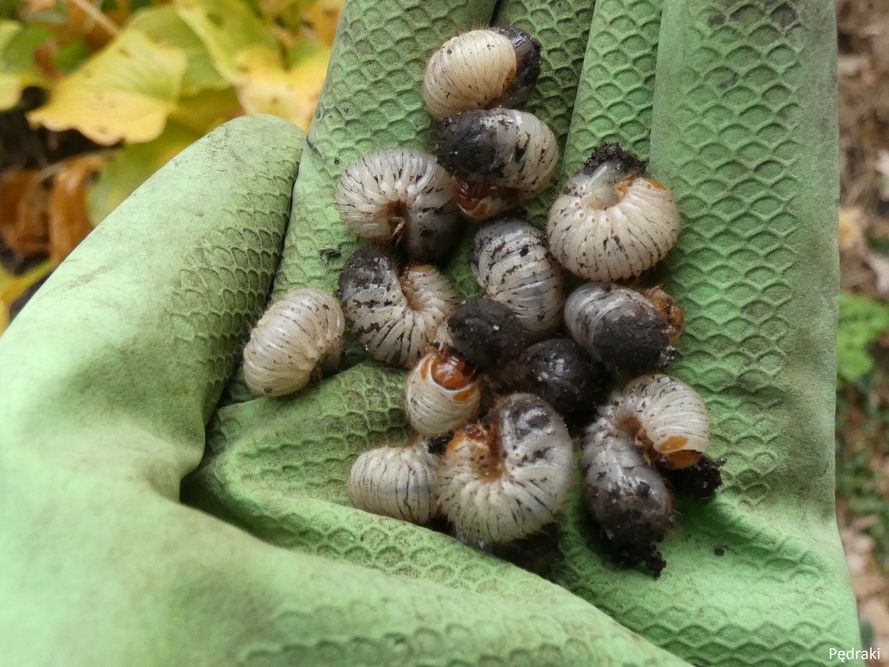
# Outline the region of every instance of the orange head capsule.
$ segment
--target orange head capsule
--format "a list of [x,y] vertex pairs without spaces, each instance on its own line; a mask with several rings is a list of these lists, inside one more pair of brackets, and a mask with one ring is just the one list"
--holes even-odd
[[468,363],[445,347],[442,351],[434,350],[426,354],[417,364],[407,379],[404,405],[407,418],[417,432],[427,436],[438,436],[457,429],[475,416],[480,404],[481,392]]

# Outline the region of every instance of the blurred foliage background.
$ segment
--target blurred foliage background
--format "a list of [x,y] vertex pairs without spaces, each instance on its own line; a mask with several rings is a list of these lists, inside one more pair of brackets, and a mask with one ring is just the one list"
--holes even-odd
[[129,194],[174,155],[220,123],[243,113],[273,113],[307,130],[324,78],[342,0],[62,0],[0,1],[0,244],[0,331],[52,269]]
[[[47,275],[114,207],[175,154],[220,123],[242,113],[265,112],[282,116],[307,130],[320,91],[342,0],[24,0],[0,0],[0,309],[0,332]],[[889,443],[889,2],[885,0],[837,0],[838,19],[842,189],[839,224],[842,270],[838,345],[837,460],[838,517],[859,604],[865,642],[881,648],[883,657],[889,658]]]

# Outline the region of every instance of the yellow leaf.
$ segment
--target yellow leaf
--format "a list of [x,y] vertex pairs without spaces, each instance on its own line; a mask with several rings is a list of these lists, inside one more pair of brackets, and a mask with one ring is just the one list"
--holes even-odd
[[264,51],[266,58],[274,58],[279,53],[277,44],[272,32],[250,9],[247,4],[241,0],[175,0],[175,7],[178,14],[198,36],[206,47],[218,71],[231,83],[238,84],[243,80],[245,74],[238,64],[238,58],[246,51]]
[[343,0],[316,0],[307,10],[304,15],[306,22],[310,25],[318,39],[326,44],[331,45],[335,35],[339,17],[343,4]]
[[141,184],[175,155],[201,136],[201,132],[194,132],[170,121],[161,135],[151,142],[127,145],[114,156],[99,176],[97,181],[87,193],[87,206],[93,223],[98,224]]
[[247,113],[269,113],[288,119],[306,131],[309,127],[326,73],[329,49],[324,48],[309,53],[291,68],[285,68],[279,58],[269,58],[266,52],[262,50],[243,53],[238,62],[246,77],[237,91],[242,105]]
[[186,55],[187,63],[182,85],[182,95],[192,95],[206,89],[220,89],[228,87],[229,83],[222,77],[213,64],[210,54],[202,41],[180,17],[173,6],[167,5],[142,9],[134,15],[129,27],[138,30],[160,44],[180,48]]
[[0,334],[8,326],[9,318],[9,306],[26,290],[49,273],[53,267],[52,262],[46,261],[21,275],[15,276],[9,275],[0,267]]
[[177,100],[186,66],[186,57],[182,49],[160,45],[137,30],[127,29],[110,44],[70,76],[60,81],[53,91],[50,102],[27,115],[31,124],[41,124],[54,131],[75,128],[97,143],[108,145],[123,140],[130,142],[146,142],[159,136]]

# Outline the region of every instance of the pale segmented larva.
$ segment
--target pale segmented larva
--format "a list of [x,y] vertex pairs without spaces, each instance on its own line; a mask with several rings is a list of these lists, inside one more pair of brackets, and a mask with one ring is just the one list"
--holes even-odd
[[519,28],[487,28],[470,31],[449,39],[431,57],[426,70],[423,88],[423,96],[430,114],[439,119],[466,111],[496,107],[519,108],[530,96],[540,72],[540,44]]
[[351,329],[373,358],[391,365],[413,366],[433,339],[444,320],[455,310],[461,299],[450,280],[435,268],[428,265],[411,265],[399,275],[394,261],[384,251],[370,248],[357,251],[345,263],[339,279],[339,295]]
[[661,368],[671,361],[676,351],[670,343],[670,329],[664,316],[658,308],[637,291],[615,285],[605,285],[590,283],[577,288],[566,300],[564,316],[566,325],[572,337],[596,360],[601,362],[614,372],[630,376],[652,371]]
[[470,255],[470,268],[476,281],[490,298],[507,306],[514,312],[530,337],[540,339],[560,328],[564,303],[562,270],[548,251],[543,233],[528,223],[515,219],[508,219],[481,228],[475,236]]
[[333,296],[316,289],[301,289],[288,294],[268,308],[252,331],[244,352],[244,374],[247,385],[255,394],[273,397],[286,395],[302,389],[310,380],[334,369],[339,363],[343,345],[344,317],[340,305]]
[[672,498],[663,479],[646,461],[642,450],[637,447],[633,438],[612,419],[601,418],[585,432],[581,464],[582,468],[584,492],[590,513],[599,526],[609,548],[622,564],[632,565],[642,560],[657,577],[665,564],[654,543],[663,537],[672,524]]
[[408,376],[405,397],[405,412],[409,422],[416,432],[428,436],[442,435],[458,428],[474,417],[480,405],[481,392],[469,366],[462,358],[446,348],[441,351],[436,350],[428,353],[421,359]]
[[[487,219],[507,208],[537,197],[549,184],[559,159],[558,143],[551,129],[533,114],[509,109],[467,112],[444,119],[436,153],[440,164],[457,177],[455,199],[463,212],[477,219]],[[487,197],[494,207],[479,205]]]
[[486,543],[502,543],[516,540],[537,532],[555,520],[566,499],[572,477],[573,464],[572,443],[565,424],[553,408],[532,394],[513,394],[498,400],[487,417],[458,431],[448,445],[439,472],[439,501],[441,508],[458,532],[470,540]]
[[634,440],[637,446],[648,453],[649,458],[668,468],[687,468],[695,465],[710,446],[710,430],[708,410],[702,398],[691,387],[677,379],[660,374],[638,377],[610,396],[607,404],[600,409],[600,415],[595,427],[601,433],[614,433]]
[[352,466],[347,484],[349,497],[356,508],[377,514],[421,524],[430,520],[436,513],[437,472],[441,458],[430,451],[430,443],[426,438],[418,437],[406,447],[380,447],[364,453],[358,457]]
[[343,222],[359,236],[374,241],[393,242],[404,247],[408,256],[414,261],[431,262],[445,254],[459,237],[459,220],[456,205],[452,198],[453,182],[449,174],[429,155],[420,151],[406,148],[394,148],[380,151],[366,156],[348,167],[340,177],[335,197],[335,204]]
[[637,276],[663,259],[677,241],[680,228],[679,212],[671,193],[659,182],[643,176],[645,164],[622,150],[615,144],[604,144],[590,158],[581,172],[570,180],[551,208],[547,228],[550,249],[557,260],[571,272],[594,281],[609,282]]

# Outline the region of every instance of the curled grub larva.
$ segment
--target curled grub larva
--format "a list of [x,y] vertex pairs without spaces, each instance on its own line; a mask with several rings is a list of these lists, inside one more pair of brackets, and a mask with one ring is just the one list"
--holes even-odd
[[562,270],[548,251],[543,233],[528,223],[515,219],[508,219],[482,227],[475,236],[470,253],[470,268],[476,281],[490,298],[507,306],[514,312],[530,337],[539,339],[555,331],[561,325],[564,302]]
[[573,466],[572,443],[565,424],[553,408],[537,397],[529,394],[513,394],[498,400],[487,417],[458,431],[447,446],[439,472],[439,504],[457,531],[469,539],[489,543],[509,542],[536,533],[555,520],[566,499],[572,478]]
[[419,437],[405,447],[380,447],[364,453],[357,458],[351,469],[347,484],[349,497],[356,508],[384,516],[388,516],[420,524],[429,521],[436,513],[437,472],[440,461],[439,457],[430,452],[430,443],[427,439]]
[[590,513],[600,528],[609,548],[621,563],[629,566],[642,561],[658,576],[665,563],[654,545],[671,527],[673,504],[670,494],[662,478],[646,461],[642,451],[635,444],[633,438],[608,419],[601,419],[587,429],[583,440],[582,469],[584,492]]
[[459,232],[459,218],[456,205],[452,198],[454,184],[449,174],[428,154],[413,149],[398,148],[384,150],[368,155],[348,167],[340,177],[335,196],[335,204],[343,222],[359,236],[372,241],[393,242],[403,248],[412,260],[420,262],[432,262],[444,255],[457,240]]
[[394,261],[383,251],[371,248],[357,251],[345,263],[339,281],[339,295],[351,329],[373,358],[391,365],[413,366],[433,339],[440,326],[459,304],[460,298],[451,281],[434,267],[427,265],[411,265],[399,275]]
[[487,28],[470,31],[449,39],[432,55],[427,66],[423,88],[423,96],[430,114],[439,119],[466,111],[496,107],[518,108],[524,104],[530,96],[540,72],[540,44],[519,28]]
[[613,372],[630,376],[652,371],[661,368],[671,361],[675,353],[669,338],[669,327],[660,311],[639,292],[618,286],[590,283],[577,288],[568,298],[565,305],[565,323],[571,335],[594,359],[603,363]]
[[470,367],[463,359],[448,349],[436,350],[424,355],[408,376],[405,397],[405,413],[414,430],[423,435],[430,436],[442,435],[458,428],[474,417],[479,407],[481,392]]
[[506,306],[490,299],[482,298],[467,303],[459,307],[448,319],[448,330],[453,348],[472,365],[482,370],[493,369],[504,364],[517,355],[525,345],[525,333],[516,315]]
[[637,276],[663,259],[677,241],[680,227],[679,213],[673,197],[663,185],[643,175],[645,164],[622,150],[615,144],[604,144],[590,158],[581,172],[568,181],[562,193],[551,206],[547,229],[550,250],[557,260],[571,272],[593,281],[610,282]]
[[252,331],[244,352],[244,374],[247,385],[254,394],[273,397],[286,395],[302,389],[312,378],[335,369],[339,362],[343,344],[344,318],[340,305],[333,296],[316,289],[301,289],[288,294],[268,308]]
[[[509,109],[467,112],[444,119],[436,153],[441,165],[457,177],[456,198],[463,212],[479,219],[493,216],[493,211],[514,200],[514,205],[535,198],[548,186],[559,159],[558,143],[551,129],[533,114]],[[484,198],[492,194],[499,205],[493,207],[477,205]],[[463,180],[473,185],[462,185]]]
[[538,342],[527,349],[518,359],[518,389],[538,395],[565,417],[591,409],[601,399],[608,378],[603,365],[593,361],[573,340],[553,338]]
[[694,466],[710,446],[710,431],[708,410],[703,400],[694,389],[677,379],[660,374],[639,377],[611,395],[607,404],[600,409],[600,415],[597,426],[621,433],[635,441],[636,446],[645,451],[652,460],[664,467],[681,469]]

